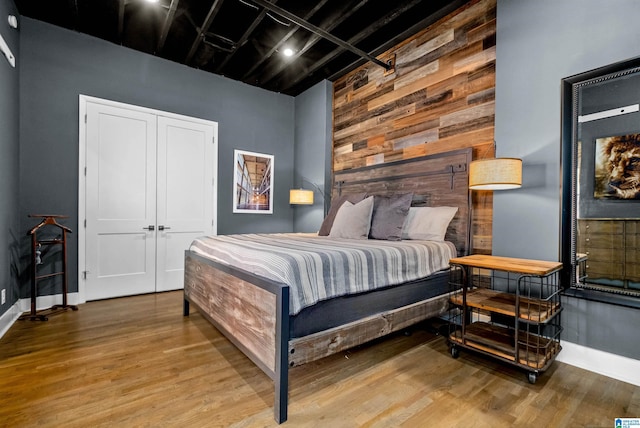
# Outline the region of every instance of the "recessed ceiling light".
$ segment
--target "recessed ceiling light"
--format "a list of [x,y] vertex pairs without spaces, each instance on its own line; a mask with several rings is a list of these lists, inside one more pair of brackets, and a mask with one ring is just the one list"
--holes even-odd
[[152,3],[157,3],[160,1],[158,0],[146,0],[147,2]]
[[293,56],[294,52],[293,49],[290,48],[286,48],[283,50],[283,54],[288,57],[289,57]]

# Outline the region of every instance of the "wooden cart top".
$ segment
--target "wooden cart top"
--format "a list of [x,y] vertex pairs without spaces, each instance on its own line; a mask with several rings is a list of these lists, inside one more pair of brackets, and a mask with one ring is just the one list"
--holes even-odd
[[562,269],[562,263],[558,262],[514,258],[497,256],[476,254],[468,256],[452,258],[449,263],[453,264],[490,269],[526,274],[543,276]]

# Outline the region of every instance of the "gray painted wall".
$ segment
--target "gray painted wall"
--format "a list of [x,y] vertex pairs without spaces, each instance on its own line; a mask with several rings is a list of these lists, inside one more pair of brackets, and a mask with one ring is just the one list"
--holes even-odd
[[[294,145],[294,98],[263,90],[87,36],[27,18],[22,18],[21,37],[22,67],[20,75],[20,231],[27,230],[35,223],[26,216],[30,213],[57,213],[70,215],[66,224],[74,230],[78,230],[78,96],[82,94],[215,121],[219,123],[218,234],[252,232],[291,232],[293,223],[293,211],[288,202],[288,189],[293,185]],[[274,214],[232,214],[233,148],[249,150],[274,155]],[[77,234],[73,234],[68,254],[70,263],[70,291],[77,291]],[[28,254],[28,242],[22,237],[22,254]],[[23,286],[22,297],[28,296],[28,288]],[[50,294],[56,290],[43,290],[42,294]]]
[[[640,55],[640,30],[637,23],[640,12],[640,3],[636,0],[619,0],[603,2],[598,0],[498,0],[497,23],[496,120],[495,136],[498,156],[514,156],[523,158],[523,187],[517,190],[494,193],[493,254],[539,259],[559,260],[560,247],[560,82],[562,78]],[[566,297],[563,318],[564,330],[563,339],[585,346],[633,358],[640,359],[639,339],[640,311]]]
[[[332,128],[332,100],[333,84],[328,81],[322,81],[295,98],[295,167],[294,188],[302,187],[309,190],[314,190],[314,205],[302,205],[294,207],[294,220],[293,227],[295,232],[318,232],[324,216],[323,206],[325,202],[328,211],[329,202],[331,162]],[[309,181],[317,185],[319,190],[314,189]]]
[[0,0],[0,33],[17,59],[15,69],[11,66],[4,56],[0,54],[0,128],[1,132],[0,137],[0,289],[6,289],[6,301],[4,305],[0,305],[0,315],[6,312],[18,299],[19,288],[18,283],[19,262],[18,241],[22,235],[18,218],[19,148],[19,117],[18,113],[19,95],[19,71],[21,63],[21,58],[19,46],[19,31],[10,27],[6,18],[10,14],[17,16],[17,9],[12,0]]

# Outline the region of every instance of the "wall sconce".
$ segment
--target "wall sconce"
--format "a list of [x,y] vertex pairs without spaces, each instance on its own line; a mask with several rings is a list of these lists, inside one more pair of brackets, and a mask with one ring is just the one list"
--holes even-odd
[[290,189],[290,196],[289,203],[292,205],[312,205],[314,202],[314,193],[312,190],[298,189]]
[[520,188],[522,184],[522,160],[515,158],[493,158],[491,159],[484,159],[472,161],[469,166],[469,188],[473,190],[503,190]]
[[[292,205],[310,205],[314,204],[314,190],[303,189],[302,187],[298,189],[290,189],[290,196],[289,203]],[[326,215],[327,213],[327,199],[326,195],[318,185],[304,177],[302,177],[300,181],[309,183],[318,193],[321,197],[323,201],[323,214]]]
[[16,16],[14,15],[8,15],[8,22],[10,27],[16,29],[18,28],[18,21]]

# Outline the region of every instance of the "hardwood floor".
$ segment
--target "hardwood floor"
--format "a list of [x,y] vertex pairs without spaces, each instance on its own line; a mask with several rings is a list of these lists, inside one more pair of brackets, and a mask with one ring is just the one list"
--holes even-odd
[[[79,311],[56,314],[46,322],[17,321],[0,341],[0,426],[13,427],[142,427],[192,426],[197,427],[273,427],[273,383],[199,314],[182,317],[182,291],[93,302],[81,305]],[[444,339],[429,332],[425,323],[411,329],[411,335],[395,334],[382,340],[291,370],[289,418],[284,427],[391,427],[395,426],[500,427],[613,427],[615,417],[640,417],[640,388],[557,362],[532,385],[528,383],[524,371],[463,351],[457,360],[450,356]]]

